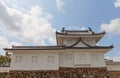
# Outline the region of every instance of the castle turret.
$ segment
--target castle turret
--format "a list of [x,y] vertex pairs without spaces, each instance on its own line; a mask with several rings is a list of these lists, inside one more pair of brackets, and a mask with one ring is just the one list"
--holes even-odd
[[105,35],[105,32],[104,31],[99,33],[97,33],[93,32],[91,28],[90,28],[87,30],[65,30],[65,28],[64,28],[60,31],[62,32],[56,32],[57,41],[57,45],[60,46],[64,46],[62,45],[66,46],[70,46],[71,48],[71,46],[80,47],[95,46],[96,46],[97,42]]

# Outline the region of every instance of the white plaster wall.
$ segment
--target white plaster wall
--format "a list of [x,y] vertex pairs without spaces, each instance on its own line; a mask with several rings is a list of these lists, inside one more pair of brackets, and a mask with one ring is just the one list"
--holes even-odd
[[[22,51],[18,52],[20,51],[13,52],[13,54],[10,70],[56,70],[60,68],[58,67],[105,67],[104,53],[103,52],[99,52],[96,50],[75,50],[69,49],[71,50],[63,50],[65,51],[61,50],[58,51],[56,50],[55,49],[53,53],[51,50],[47,51],[38,50],[38,52],[32,51],[34,52],[30,51],[32,52],[26,51],[28,52]],[[54,56],[54,63],[48,63],[48,56]],[[22,56],[22,60],[21,63],[16,63],[16,56]],[[32,61],[32,56],[38,56],[38,62],[34,63]],[[79,58],[79,54],[85,54],[85,58],[84,60],[80,60]],[[93,57],[92,54],[98,54],[98,58],[97,60],[93,60],[92,57]],[[68,59],[67,57],[68,55]]]
[[78,39],[64,39],[63,44],[66,46],[70,46],[74,44],[77,40]]
[[93,39],[91,39],[83,41],[92,46],[93,46],[97,45],[96,44],[95,40]]
[[[69,54],[67,53],[61,53],[60,56],[60,67],[105,67],[106,65],[105,64],[104,57],[104,53],[102,53],[94,52],[92,53],[94,54],[98,54],[98,60],[93,60],[92,57],[93,57],[91,53],[93,52],[91,52],[70,52],[72,55],[72,60],[66,60],[66,54]],[[79,55],[80,54],[85,54],[85,59],[84,60],[80,60]]]
[[[79,66],[84,65],[90,65],[90,57],[89,53],[85,52],[75,52],[74,55],[74,65],[78,66],[81,65]],[[80,55],[84,55],[84,58],[82,59],[81,60]]]
[[[48,53],[45,52],[41,53],[42,52],[38,53],[32,52],[34,53],[14,53],[13,58],[12,56],[12,61],[10,70],[57,70],[59,67],[58,57],[58,53],[50,53],[52,52]],[[21,63],[17,63],[15,62],[16,56],[22,56],[22,60]],[[48,56],[54,56],[54,63],[48,63]],[[35,63],[32,62],[31,59],[32,61],[32,56],[38,56],[38,61]]]
[[73,47],[89,47],[87,46],[82,42],[80,42]]
[[[63,52],[65,53],[60,53],[59,56],[59,66],[62,67],[74,67],[74,61],[73,63],[74,58],[73,57],[73,53],[69,52]],[[70,54],[72,56],[71,59],[67,59],[67,54]]]
[[120,65],[107,65],[108,70],[111,71],[120,71]]
[[93,57],[91,52],[90,57],[91,60],[90,59],[91,66],[92,67],[106,67],[105,61],[104,58],[104,53],[100,52],[102,53],[98,53],[96,52],[92,54],[98,54],[98,60],[95,60],[91,59]]
[[0,67],[0,72],[9,72],[9,67]]

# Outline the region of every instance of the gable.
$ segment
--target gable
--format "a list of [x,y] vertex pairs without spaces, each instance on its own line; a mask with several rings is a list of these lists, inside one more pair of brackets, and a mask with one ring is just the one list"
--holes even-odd
[[80,42],[73,46],[74,47],[88,47],[88,46],[84,44],[84,43],[80,41]]
[[80,38],[79,39],[79,40],[75,42],[75,43],[70,46],[71,47],[92,47],[90,45],[85,42]]

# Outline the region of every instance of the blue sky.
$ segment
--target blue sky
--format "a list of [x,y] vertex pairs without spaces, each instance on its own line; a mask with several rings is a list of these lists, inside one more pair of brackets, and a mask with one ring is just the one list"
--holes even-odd
[[89,27],[91,27],[93,31],[97,32],[106,31],[106,35],[99,41],[98,45],[111,45],[113,44],[115,48],[111,51],[109,53],[105,54],[105,57],[108,58],[116,60],[120,60],[120,12],[120,0],[0,0],[0,44],[1,52],[0,54],[4,54],[4,52],[1,48],[7,47],[11,47],[11,45],[54,45],[56,44],[55,40],[55,36],[54,32],[57,31],[55,30],[60,31],[63,26],[67,29],[86,29]]

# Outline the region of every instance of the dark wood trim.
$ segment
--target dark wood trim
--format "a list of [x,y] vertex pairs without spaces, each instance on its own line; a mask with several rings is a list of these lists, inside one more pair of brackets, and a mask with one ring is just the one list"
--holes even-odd
[[[32,46],[34,47],[30,46],[26,46],[26,49],[25,46],[20,46],[22,47],[18,46],[16,47],[18,48],[5,48],[2,50],[59,50],[72,49],[112,49],[113,48],[113,44],[112,46],[98,46],[84,47],[71,47],[67,46],[69,47],[65,46]],[[37,48],[36,49],[36,47],[37,47]]]

